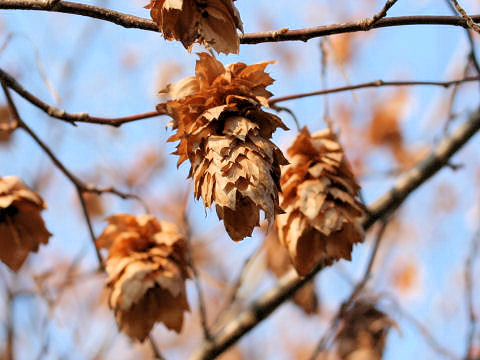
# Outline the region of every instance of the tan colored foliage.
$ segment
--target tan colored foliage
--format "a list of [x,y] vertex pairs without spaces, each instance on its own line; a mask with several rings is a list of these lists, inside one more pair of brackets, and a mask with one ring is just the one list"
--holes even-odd
[[8,266],[14,271],[18,271],[28,256],[30,252],[37,252],[39,248],[40,244],[46,244],[51,235],[46,228],[40,212],[47,207],[41,197],[26,186],[20,178],[13,176],[7,176],[0,179],[0,260]]
[[[287,250],[285,248],[279,241],[276,229],[272,229],[268,234],[265,239],[266,263],[268,268],[274,273],[277,278],[280,278],[288,272],[293,267]],[[297,291],[292,298],[293,302],[303,310],[307,314],[313,314],[317,312],[318,308],[318,299],[313,282],[309,282]]]
[[342,148],[337,141],[336,136],[327,129],[311,135],[307,128],[303,128],[288,151],[292,163],[282,169],[280,204],[285,213],[277,216],[277,224],[279,239],[287,248],[295,268],[300,275],[305,275],[312,270],[314,266],[323,261],[327,263],[335,259],[350,259],[353,244],[363,241],[364,235],[358,220],[364,215],[364,206],[358,201],[358,192],[360,188],[355,180],[349,164],[346,159]]
[[109,305],[114,310],[116,319],[119,329],[133,338],[143,341],[147,336],[156,322],[161,322],[169,329],[180,332],[183,324],[183,313],[190,309],[187,300],[185,286],[185,279],[189,277],[185,257],[185,241],[175,225],[164,221],[159,221],[151,215],[142,215],[136,216],[125,214],[118,214],[108,218],[109,224],[97,240],[97,247],[109,249],[109,255],[106,261],[106,270],[109,276],[108,285],[111,291],[109,297]]
[[202,197],[205,207],[210,207],[215,200],[217,216],[222,220],[229,235],[233,240],[238,241],[251,234],[255,226],[259,225],[260,217],[259,213],[262,209],[269,223],[273,223],[274,215],[281,211],[278,205],[280,166],[288,163],[279,148],[269,140],[277,127],[287,129],[279,117],[262,110],[262,106],[268,106],[267,100],[272,94],[264,88],[274,81],[264,70],[271,61],[248,66],[242,63],[236,63],[225,67],[218,61],[206,53],[200,53],[196,66],[196,75],[182,80],[167,87],[165,91],[173,99],[157,107],[172,116],[173,120],[170,124],[176,132],[168,141],[180,141],[175,152],[179,157],[178,165],[188,159],[191,164],[190,176],[194,179],[194,192],[196,199]]
[[390,328],[396,324],[384,313],[376,308],[375,304],[365,300],[357,300],[344,315],[343,322],[343,326],[336,338],[337,355],[343,360],[381,360],[387,336]]
[[239,40],[237,29],[243,32],[243,28],[239,13],[232,0],[151,0],[150,4],[145,7],[152,10],[150,12],[152,18],[157,24],[159,29],[167,40],[177,40],[181,41],[185,48],[190,51],[194,42],[213,47],[218,53],[238,53],[239,47]]

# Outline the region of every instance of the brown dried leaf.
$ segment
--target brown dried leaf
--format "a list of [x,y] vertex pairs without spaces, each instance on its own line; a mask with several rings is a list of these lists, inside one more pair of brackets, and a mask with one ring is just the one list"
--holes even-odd
[[40,244],[46,244],[51,235],[46,228],[40,213],[46,206],[41,197],[25,185],[20,178],[14,176],[0,177],[0,248],[2,249],[0,253],[0,260],[8,266],[14,271],[18,271],[30,253],[31,252],[37,252]]

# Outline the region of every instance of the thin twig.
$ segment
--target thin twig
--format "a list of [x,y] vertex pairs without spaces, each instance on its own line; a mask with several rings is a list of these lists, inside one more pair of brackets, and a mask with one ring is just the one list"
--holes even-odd
[[388,299],[394,306],[396,312],[406,320],[416,327],[418,331],[425,340],[432,350],[443,357],[453,360],[459,360],[459,357],[453,353],[448,348],[444,347],[440,341],[436,339],[427,327],[401,306],[397,300],[393,297],[389,295]]
[[13,315],[14,303],[15,298],[10,289],[7,289],[8,293],[7,292],[6,317],[7,315],[6,324],[6,343],[5,356],[5,360],[15,360],[15,323],[13,319]]
[[98,194],[109,193],[114,194],[124,199],[131,198],[139,200],[139,196],[123,193],[111,187],[104,189],[102,189],[87,185],[72,173],[58,158],[52,151],[48,145],[40,139],[36,133],[22,120],[18,112],[18,110],[10,94],[7,84],[3,82],[1,84],[7,100],[7,102],[14,118],[20,128],[27,132],[28,134],[39,146],[44,151],[54,164],[69,180],[75,187],[82,209],[82,210],[96,254],[100,267],[103,268],[103,262],[100,253],[95,244],[96,238],[83,194],[88,192]]
[[469,325],[469,329],[467,337],[465,356],[465,360],[476,360],[473,353],[474,349],[473,350],[478,321],[474,307],[474,275],[473,277],[474,269],[474,263],[478,255],[480,238],[480,226],[471,240],[471,244],[465,264],[465,298]]
[[368,263],[363,275],[359,282],[355,286],[348,298],[344,301],[331,321],[326,333],[320,339],[310,357],[310,360],[315,360],[325,348],[326,345],[335,333],[340,325],[346,311],[355,300],[364,288],[368,281],[378,252],[379,247],[387,226],[389,220],[383,220],[376,237],[374,245],[372,249]]
[[480,81],[480,76],[473,77],[468,77],[456,80],[446,81],[388,81],[378,80],[352,85],[317,91],[302,93],[279,97],[270,98],[269,103],[270,106],[281,102],[314,96],[315,96],[348,91],[367,88],[371,88],[389,86],[438,86],[446,88],[456,85],[468,82]]
[[451,0],[455,8],[465,20],[469,28],[475,31],[480,34],[480,26],[478,26],[472,18],[466,12],[461,6],[458,2],[457,0]]
[[[148,31],[158,32],[158,26],[154,21],[108,9],[86,4],[67,1],[61,1],[55,2],[54,6],[50,7],[48,2],[35,0],[0,0],[0,9],[8,9],[50,11],[90,17],[106,21],[128,28],[135,28]],[[240,36],[240,42],[243,44],[254,44],[266,42],[291,41],[293,40],[306,41],[313,38],[336,34],[366,31],[365,20],[353,22],[320,26],[295,30],[265,31],[267,32],[250,33]],[[404,16],[402,17],[392,17],[382,18],[372,24],[370,29],[386,27],[410,25],[436,25],[459,26],[466,28],[470,27],[466,20],[460,16]],[[480,22],[480,15],[469,17],[475,22]]]
[[164,114],[155,111],[118,118],[107,118],[90,116],[88,113],[78,113],[74,114],[66,112],[66,111],[46,103],[28,91],[9,74],[0,68],[0,80],[19,95],[32,104],[43,111],[50,116],[57,119],[62,120],[75,126],[77,122],[107,125],[118,127],[126,123],[159,116]]
[[187,213],[187,204],[188,198],[186,192],[184,200],[183,216],[182,220],[184,224],[187,250],[187,258],[186,256],[187,263],[193,274],[193,279],[197,294],[198,307],[199,307],[200,320],[205,340],[209,342],[213,338],[208,326],[206,305],[200,281],[199,273],[197,268],[193,259],[193,249],[191,241],[192,233],[189,219]]
[[364,20],[365,31],[372,29],[372,27],[382,19],[386,17],[388,12],[391,7],[393,7],[398,0],[387,0],[387,1],[381,10],[371,18]]
[[261,253],[263,246],[258,247],[260,248],[255,249],[253,253],[245,259],[242,266],[239,274],[231,287],[229,291],[229,295],[225,306],[218,314],[216,318],[213,323],[214,328],[223,323],[223,320],[233,306],[237,301],[240,290],[243,284],[247,274],[250,267],[253,263],[258,257]]
[[165,360],[165,359],[161,353],[160,349],[159,348],[155,342],[151,334],[148,337],[148,341],[154,355],[155,360]]

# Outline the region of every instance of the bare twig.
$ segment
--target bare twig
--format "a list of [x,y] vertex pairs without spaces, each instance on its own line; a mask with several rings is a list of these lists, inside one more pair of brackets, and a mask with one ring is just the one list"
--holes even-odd
[[388,220],[383,221],[375,239],[375,242],[369,258],[368,264],[361,279],[355,286],[348,298],[344,301],[331,321],[327,331],[318,342],[309,360],[315,360],[325,348],[326,345],[335,333],[340,325],[346,311],[355,300],[364,288],[368,281],[378,252],[379,247],[387,226]]
[[236,302],[238,298],[239,292],[244,282],[247,273],[253,263],[258,257],[261,253],[263,246],[258,247],[260,248],[255,249],[253,253],[245,259],[242,266],[239,274],[231,287],[229,291],[229,295],[225,306],[218,314],[213,324],[214,327],[218,326],[222,324],[223,320],[229,311]]
[[387,13],[390,8],[393,7],[398,0],[387,0],[387,1],[381,10],[371,18],[364,20],[365,31],[369,30],[379,21],[387,16]]
[[425,340],[432,350],[443,357],[453,360],[459,360],[459,357],[452,353],[448,348],[444,347],[440,341],[436,339],[427,327],[402,307],[395,298],[389,296],[388,299],[394,306],[397,313],[417,328],[418,331]]
[[111,187],[104,189],[97,188],[86,184],[72,173],[55,155],[47,144],[41,140],[38,136],[21,118],[10,94],[7,84],[3,82],[1,84],[13,117],[20,128],[27,132],[30,137],[37,143],[52,161],[57,168],[66,176],[76,189],[83,213],[96,254],[100,267],[103,267],[103,263],[102,258],[95,244],[96,238],[83,194],[86,193],[94,193],[99,194],[109,193],[114,194],[124,199],[131,198],[141,201],[138,196],[121,192]]
[[7,304],[6,309],[7,307],[6,316],[7,316],[6,323],[6,339],[5,360],[15,360],[14,346],[15,348],[14,340],[15,342],[15,330],[14,328],[15,324],[13,319],[13,315],[14,303],[15,298],[10,289],[7,289],[8,293],[7,294]]
[[193,249],[191,240],[192,234],[191,227],[187,212],[188,195],[187,192],[184,196],[183,205],[182,219],[185,230],[185,234],[187,250],[187,263],[193,274],[193,278],[194,284],[196,288],[198,305],[199,308],[200,320],[203,332],[204,338],[206,341],[210,341],[212,338],[208,325],[207,318],[207,311],[202,289],[198,270],[193,259]]
[[28,91],[21,85],[9,74],[0,68],[0,79],[4,84],[26,100],[52,117],[59,119],[74,125],[78,122],[108,125],[117,127],[129,122],[155,117],[163,114],[155,111],[118,118],[106,118],[90,116],[88,113],[82,113],[72,114],[46,103]]
[[354,90],[367,88],[371,88],[389,86],[438,86],[446,88],[456,85],[468,82],[480,81],[480,75],[475,77],[468,77],[460,79],[448,81],[388,81],[378,80],[352,85],[317,91],[303,93],[271,98],[268,104],[273,105],[282,102],[292,100],[309,97]]
[[480,34],[480,26],[478,26],[472,18],[466,12],[460,5],[457,0],[451,0],[455,8],[465,20],[469,28],[475,31]]
[[469,324],[469,328],[466,345],[465,360],[476,360],[473,352],[473,348],[478,322],[474,307],[474,282],[473,284],[474,277],[473,275],[474,271],[474,262],[478,256],[480,236],[480,226],[473,237],[465,264],[465,295]]
[[[36,10],[39,11],[51,11],[71,14],[90,17],[114,23],[127,28],[135,28],[149,31],[158,32],[158,27],[156,23],[151,20],[96,6],[73,2],[65,1],[59,1],[50,6],[49,2],[34,0],[0,0],[0,9]],[[270,31],[255,33],[249,33],[239,37],[242,44],[254,44],[266,42],[291,41],[295,40],[306,41],[313,38],[336,34],[366,31],[365,20],[353,22],[321,26],[295,30],[288,30]],[[386,27],[409,25],[436,25],[459,26],[466,28],[470,27],[466,20],[460,16],[404,16],[402,17],[394,17],[382,18],[371,25],[371,29]],[[480,22],[480,16],[471,16],[472,21],[476,22]]]
[[[468,38],[470,48],[470,52],[469,57],[477,73],[480,74],[480,64],[477,57],[476,52],[475,46],[472,33],[470,29],[466,28],[467,40]],[[448,6],[450,7],[454,14],[457,14],[458,10],[452,3],[451,0],[445,0]]]
[[161,352],[159,348],[155,342],[151,334],[148,336],[148,340],[151,347],[152,351],[154,355],[155,360],[165,360],[165,359],[161,353]]
[[[382,196],[369,207],[369,215],[363,220],[363,226],[366,231],[378,220],[384,218],[389,215],[399,207],[409,195],[439,171],[461,147],[467,143],[480,128],[480,108],[463,124],[456,129],[451,135],[447,136],[430,153],[426,158],[398,179],[393,188]],[[192,360],[211,359],[224,351],[255,327],[301,287],[323,269],[324,265],[320,264],[301,280],[293,270],[282,277],[274,288],[268,291],[255,301],[244,311],[222,329],[211,342],[204,342],[193,355]]]

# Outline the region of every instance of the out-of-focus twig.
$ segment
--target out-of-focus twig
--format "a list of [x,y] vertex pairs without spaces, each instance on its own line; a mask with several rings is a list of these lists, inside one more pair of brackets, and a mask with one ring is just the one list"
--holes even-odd
[[260,248],[255,249],[253,253],[247,257],[244,261],[239,274],[230,289],[226,304],[222,310],[218,314],[213,324],[214,328],[221,324],[222,324],[224,318],[228,315],[229,311],[237,301],[240,290],[243,284],[247,274],[251,266],[261,253],[263,246],[258,247]]
[[[374,19],[373,23],[368,29],[364,20],[338,24],[326,25],[294,30],[277,30],[247,34],[240,36],[240,43],[245,44],[254,44],[266,42],[291,41],[293,40],[304,41],[314,38],[336,34],[356,32],[386,27],[409,25],[441,25],[469,27],[467,22],[462,16],[421,16],[383,17],[380,11],[378,20]],[[51,6],[51,1],[27,0],[1,0],[0,9],[8,9],[49,11],[65,13],[90,17],[114,23],[127,28],[135,28],[155,32],[159,31],[156,23],[151,20],[92,5],[66,1],[56,1]],[[480,21],[480,16],[469,16],[475,22]],[[394,1],[388,0],[387,6]]]
[[432,350],[443,357],[452,360],[459,360],[459,357],[453,353],[448,348],[444,347],[440,341],[435,338],[427,326],[417,319],[401,306],[395,298],[391,296],[382,296],[388,299],[392,304],[396,312],[407,321],[413,325],[418,331],[425,340]]
[[187,248],[187,261],[188,265],[192,272],[194,284],[197,292],[197,298],[199,310],[201,326],[202,326],[203,334],[206,341],[210,341],[212,337],[208,326],[206,305],[200,280],[199,273],[193,258],[192,234],[191,225],[188,216],[187,212],[188,198],[188,193],[186,192],[183,199],[182,220],[185,231],[186,242]]
[[382,221],[382,223],[376,237],[367,266],[361,279],[357,283],[350,294],[348,298],[344,301],[331,321],[330,325],[325,333],[318,342],[310,357],[310,360],[315,360],[326,347],[327,343],[331,340],[336,333],[338,328],[340,325],[346,311],[355,300],[365,287],[370,277],[371,273],[381,241],[382,241],[389,220]]
[[165,360],[165,359],[161,353],[161,352],[154,340],[151,334],[148,337],[148,341],[151,347],[152,351],[154,355],[155,360]]
[[34,95],[28,91],[9,74],[0,68],[0,79],[4,84],[26,100],[52,117],[62,120],[75,126],[77,122],[107,125],[118,127],[126,123],[159,116],[164,114],[155,111],[118,118],[107,118],[90,116],[88,113],[79,113],[73,114],[44,102],[44,101]]
[[97,258],[101,267],[103,268],[103,262],[100,253],[95,244],[96,238],[86,204],[83,194],[89,192],[98,194],[111,193],[125,199],[129,198],[133,198],[138,200],[138,196],[123,193],[112,188],[101,189],[87,185],[70,171],[66,167],[55,155],[47,144],[43,142],[33,130],[21,119],[16,106],[11,96],[7,85],[2,82],[2,87],[4,92],[13,117],[20,128],[27,132],[29,136],[33,139],[52,161],[57,168],[67,177],[74,186],[77,192],[82,209],[83,214],[87,225],[92,242],[94,246]]
[[453,4],[453,5],[458,12],[465,20],[468,27],[473,30],[480,34],[480,26],[475,23],[475,22],[466,12],[461,6],[458,2],[457,0],[450,0]]
[[464,276],[465,280],[465,299],[467,310],[467,314],[469,323],[469,327],[466,344],[465,360],[478,360],[475,356],[473,352],[475,337],[477,331],[478,321],[475,310],[474,305],[474,269],[475,261],[478,256],[479,251],[480,233],[480,227],[479,227],[471,240],[471,244],[465,264]]

